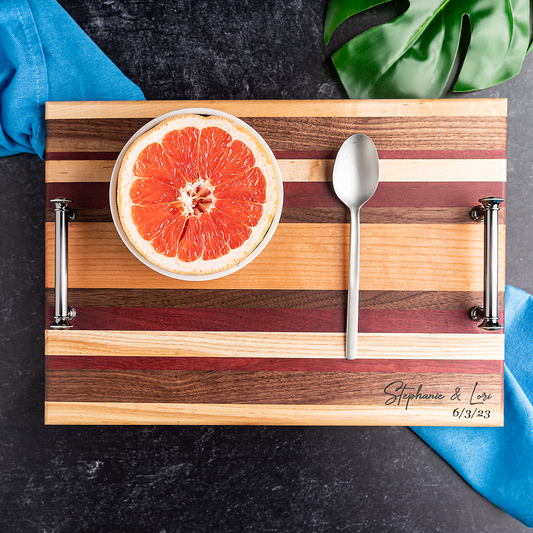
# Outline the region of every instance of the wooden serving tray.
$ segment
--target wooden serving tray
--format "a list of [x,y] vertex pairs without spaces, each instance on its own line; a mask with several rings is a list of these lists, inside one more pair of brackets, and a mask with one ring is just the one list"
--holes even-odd
[[[50,203],[46,235],[46,278],[47,298],[45,423],[49,424],[262,424],[325,425],[432,425],[503,426],[504,332],[482,332],[469,317],[469,309],[483,303],[483,224],[471,222],[469,212],[483,196],[505,196],[506,164],[506,100],[452,99],[430,101],[234,101],[52,102],[46,106],[46,176],[48,200],[60,195],[71,199],[76,218],[69,226],[69,302],[78,312],[70,331],[51,331],[54,299],[54,218]],[[236,273],[218,280],[194,283],[167,278],[145,267],[125,248],[112,223],[108,200],[109,180],[116,156],[131,136],[151,118],[184,107],[210,107],[242,118],[262,135],[277,156],[283,177],[285,199],[281,221],[271,242],[255,261]],[[347,211],[334,195],[331,185],[333,160],[341,144],[351,133],[365,133],[375,141],[380,157],[380,182],[376,194],[362,209],[360,281],[359,358],[346,362],[344,352],[349,224]],[[503,312],[505,248],[504,208],[500,212],[499,270],[500,318]]]

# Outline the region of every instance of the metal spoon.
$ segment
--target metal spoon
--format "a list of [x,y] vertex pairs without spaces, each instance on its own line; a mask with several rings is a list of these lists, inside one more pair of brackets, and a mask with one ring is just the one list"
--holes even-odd
[[350,210],[350,235],[349,270],[346,345],[346,358],[350,360],[357,357],[357,345],[359,298],[359,241],[360,209],[375,193],[379,179],[379,161],[376,148],[372,140],[368,136],[361,134],[354,134],[343,143],[336,157],[333,172],[333,185],[335,192],[339,198]]

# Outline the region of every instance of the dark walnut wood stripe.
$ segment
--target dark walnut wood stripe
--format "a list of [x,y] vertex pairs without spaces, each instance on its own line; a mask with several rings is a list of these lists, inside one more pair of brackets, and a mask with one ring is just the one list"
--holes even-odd
[[[77,316],[73,324],[73,330],[126,331],[191,331],[246,332],[291,332],[344,333],[346,329],[346,314],[344,309],[295,309],[281,308],[277,309],[231,308],[203,308],[191,307],[187,308],[121,307],[76,307]],[[468,310],[434,310],[392,309],[385,311],[374,309],[361,309],[359,313],[359,333],[415,333],[438,334],[484,334],[470,318]],[[53,323],[53,308],[47,308],[46,324]],[[502,330],[492,334],[503,334]]]
[[[380,159],[506,159],[506,150],[378,150],[378,155]],[[98,152],[94,151],[86,152],[79,151],[73,152],[50,152],[45,152],[45,159],[49,161],[77,161],[81,160],[94,161],[98,160],[107,161],[115,161],[119,156],[120,152],[116,151]],[[290,151],[274,150],[273,152],[276,159],[281,160],[314,159],[333,159],[336,157],[338,150],[326,150]]]
[[[361,211],[360,216],[361,223],[368,224],[475,224],[470,215],[471,207],[429,208],[400,208],[396,207],[384,208],[368,207],[364,206]],[[349,223],[350,217],[348,209],[344,207],[319,207],[315,208],[299,207],[285,207],[281,213],[280,223],[310,223],[314,224],[329,223]],[[109,208],[76,208],[75,213],[75,222],[112,222],[112,216]],[[55,213],[52,207],[47,210],[47,222],[55,222]],[[500,208],[499,217],[499,224],[505,224],[505,208]]]
[[311,117],[286,117],[281,119],[273,118],[245,118],[244,120],[262,136],[273,150],[336,150],[352,133],[363,133],[372,138],[378,150],[506,150],[506,117],[473,117],[467,121],[460,117],[332,117],[321,118]]
[[286,358],[201,357],[154,357],[132,356],[58,356],[48,355],[46,359],[46,368],[57,370],[177,370],[200,371],[238,371],[255,372],[259,371],[322,372],[425,373],[464,374],[497,374],[503,372],[503,361],[469,360],[465,361],[425,360],[358,359],[351,361],[345,360]]
[[[488,196],[505,196],[505,182],[381,182],[374,195],[362,208],[394,208],[398,210],[404,208],[435,208],[456,207],[471,208],[479,204],[479,199]],[[284,195],[283,208],[335,208],[343,210],[344,206],[335,194],[330,182],[285,182],[283,188]],[[91,208],[109,208],[109,185],[105,183],[48,183],[46,187],[46,198],[47,202],[56,197],[61,196],[72,199],[72,209]]]
[[[108,207],[103,208],[81,207],[75,208],[77,209],[71,208],[75,215],[75,222],[104,222],[109,223],[113,222],[110,208]],[[47,216],[46,218],[47,222],[55,222],[55,213],[54,209],[49,207],[47,210]]]
[[46,151],[43,158],[47,161],[116,161],[120,154],[119,151],[84,152],[80,151],[73,152],[56,152]]
[[[158,370],[47,370],[46,375],[46,400],[62,402],[166,402],[201,404],[248,404],[321,405],[383,405],[390,397],[384,390],[394,391],[400,382],[411,388],[408,392],[416,393],[419,386],[423,386],[421,393],[431,394],[446,393],[446,402],[440,401],[439,405],[448,404],[456,408],[457,402],[449,400],[455,389],[471,390],[477,382],[479,389],[493,394],[492,405],[499,405],[501,386],[501,374],[455,374],[452,381],[446,374],[406,373],[281,372],[263,371],[249,372]],[[422,405],[431,405],[431,400],[424,400]],[[411,409],[419,404],[412,400]]]
[[[378,155],[380,159],[506,159],[506,150],[378,150]],[[337,150],[325,151],[283,151],[277,150],[273,152],[277,160],[285,160],[310,159],[335,159],[338,152]],[[92,159],[92,154],[88,153],[88,159]],[[58,154],[59,159],[68,159],[65,157],[59,157],[62,154]]]
[[[69,304],[76,308],[101,307],[120,307],[232,308],[273,309],[346,309],[347,291],[321,290],[248,290],[184,289],[180,290],[154,289],[118,289],[70,288],[68,294]],[[475,291],[383,291],[361,290],[359,294],[360,309],[388,310],[393,309],[411,309],[467,311],[476,305],[482,305],[484,293]],[[46,306],[54,307],[55,290],[49,287],[46,291]],[[505,293],[499,292],[499,309],[503,309]]]
[[[336,151],[345,139],[354,133],[363,133],[371,137],[379,150],[506,150],[506,117],[469,117],[468,121],[461,117],[256,117],[244,117],[245,121],[260,134],[274,151]],[[90,119],[46,120],[46,152],[76,152],[82,147],[84,152],[118,152],[135,133],[151,119],[145,118],[123,118],[119,119]]]
[[[364,205],[360,213],[360,220],[362,224],[466,224],[475,223],[470,216],[471,207],[369,207]],[[350,219],[349,210],[344,207],[340,208],[332,207],[283,207],[280,223],[349,223]],[[505,208],[500,208],[499,217],[499,224],[505,224]],[[97,216],[88,212],[87,221],[94,221],[90,218]],[[48,218],[52,221],[53,210]],[[102,217],[102,222],[110,221]]]

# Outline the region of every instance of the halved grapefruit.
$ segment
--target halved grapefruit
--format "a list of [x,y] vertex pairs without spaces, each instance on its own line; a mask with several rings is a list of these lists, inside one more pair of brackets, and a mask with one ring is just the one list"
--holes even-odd
[[117,205],[121,225],[131,244],[151,263],[169,272],[187,275],[203,275],[227,270],[243,261],[260,244],[272,223],[278,207],[281,183],[277,166],[261,141],[246,128],[230,118],[216,115],[179,114],[164,120],[135,140],[123,157],[117,177]]

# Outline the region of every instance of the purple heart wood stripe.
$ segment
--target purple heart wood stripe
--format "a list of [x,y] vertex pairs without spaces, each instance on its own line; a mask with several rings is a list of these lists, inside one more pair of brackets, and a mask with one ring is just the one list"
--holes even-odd
[[426,360],[356,359],[355,361],[320,359],[260,358],[252,358],[234,357],[230,358],[216,357],[166,357],[120,356],[61,356],[47,355],[45,367],[49,370],[184,370],[207,371],[232,371],[251,372],[255,371],[328,372],[339,372],[410,373],[425,373],[429,374],[456,373],[495,374],[502,372],[504,361],[486,361],[480,360],[460,361]]
[[[436,182],[430,183],[404,182],[381,182],[372,198],[367,202],[363,208],[376,207],[384,207],[389,208],[401,206],[417,208],[434,207],[473,207],[478,205],[479,198],[489,195],[495,196],[503,194],[505,190],[505,182]],[[285,182],[283,208],[290,207],[313,208],[319,207],[328,208],[345,208],[333,191],[331,183],[323,182]],[[109,185],[105,183],[47,183],[47,201],[60,195],[70,198],[73,202],[72,207],[89,208],[102,208],[109,207]]]
[[[361,209],[361,223],[419,223],[427,224],[450,223],[473,223],[469,215],[471,208],[478,204],[479,198],[489,195],[496,196],[505,196],[505,182],[435,182],[430,184],[415,182],[381,182],[374,196]],[[284,186],[284,207],[280,223],[349,223],[349,213],[333,192],[331,184],[326,182],[286,182]],[[109,185],[101,182],[79,183],[50,183],[46,184],[47,206],[52,198],[64,196],[73,200],[72,208],[76,211],[77,222],[111,222],[109,207]],[[54,221],[53,207],[49,206],[48,211],[48,221]],[[501,221],[504,222],[505,208],[501,208]]]
[[[122,330],[176,331],[275,332],[317,332],[342,333],[346,330],[345,309],[287,309],[207,308],[77,307],[77,320],[72,324],[75,330]],[[361,309],[359,316],[359,333],[457,333],[486,334],[469,318],[469,310],[423,310],[390,309],[384,314],[383,310],[371,309]],[[47,308],[46,323],[53,323],[53,308]],[[503,310],[499,317],[503,321]],[[494,334],[504,333],[499,331]]]
[[[469,317],[470,308],[483,302],[483,225],[474,223],[468,214],[483,196],[505,196],[506,104],[499,100],[454,99],[448,101],[152,102],[50,103],[46,110],[46,201],[59,196],[70,197],[77,218],[69,226],[69,303],[78,311],[70,331],[46,331],[46,424],[375,424],[498,426],[503,424],[503,378],[504,334],[483,332]],[[109,204],[109,182],[114,162],[128,139],[153,118],[171,110],[197,106],[223,110],[243,119],[265,139],[279,161],[284,184],[284,203],[280,224],[271,242],[251,264],[229,277],[202,283],[184,282],[156,274],[136,260],[123,245],[112,222]],[[344,360],[349,212],[335,196],[331,184],[333,161],[342,142],[353,133],[364,133],[374,139],[381,162],[381,180],[375,195],[361,210],[360,359]],[[46,324],[52,323],[54,310],[54,212],[47,208],[46,269]],[[500,211],[500,321],[504,305],[505,203]],[[471,404],[476,406],[469,418],[461,414]]]

